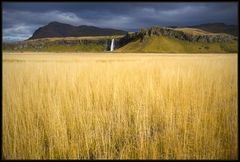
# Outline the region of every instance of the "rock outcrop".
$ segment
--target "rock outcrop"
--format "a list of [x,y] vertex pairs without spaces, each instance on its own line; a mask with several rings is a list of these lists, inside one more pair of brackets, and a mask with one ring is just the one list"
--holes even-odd
[[121,47],[127,44],[132,41],[138,40],[138,39],[142,42],[144,42],[145,39],[149,37],[156,36],[165,36],[176,39],[192,42],[199,42],[214,43],[233,42],[238,40],[238,38],[234,36],[226,34],[202,34],[204,35],[198,34],[191,34],[181,31],[174,29],[176,28],[171,28],[156,26],[149,28],[143,28],[138,32],[137,32],[130,34],[129,33],[120,39],[116,40],[116,43],[119,44],[115,47]]
[[[94,40],[88,39],[63,40],[65,39],[54,40],[42,39],[38,39],[40,40],[28,41],[24,41],[8,43],[3,43],[3,50],[9,50],[14,51],[28,49],[34,50],[38,50],[50,48],[53,46],[65,46],[84,45],[96,45],[103,46],[106,52],[110,50],[111,39],[98,39]],[[115,44],[115,48],[119,48],[119,39],[116,39]]]
[[164,27],[155,26],[147,29],[141,29],[140,32],[137,33],[135,37],[141,38],[141,39],[143,42],[145,37],[158,36],[167,36],[171,38],[174,38],[187,41],[194,42],[205,42],[209,43],[220,42],[218,43],[226,42],[230,42],[237,41],[237,37],[231,35],[225,34],[206,34],[201,35],[195,34],[190,34],[186,32],[176,30],[172,28],[168,28]]

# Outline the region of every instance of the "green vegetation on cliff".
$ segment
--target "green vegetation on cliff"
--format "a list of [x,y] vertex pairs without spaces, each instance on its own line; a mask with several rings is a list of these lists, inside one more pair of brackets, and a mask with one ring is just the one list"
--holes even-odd
[[145,39],[141,43],[140,39],[133,41],[122,47],[116,50],[118,52],[158,52],[177,53],[223,53],[236,52],[238,51],[237,42],[226,42],[218,43],[192,42],[187,41],[166,37],[168,36],[154,36],[150,37],[143,38]]
[[112,38],[113,39],[118,40],[124,36],[122,35],[115,35],[113,36],[102,36],[76,37],[50,38],[45,38],[29,40],[25,41],[13,42],[4,42],[2,43],[3,51],[18,52],[22,52],[26,51],[33,52],[103,52],[107,50],[109,50]]
[[7,51],[12,52],[14,51],[19,52],[23,52],[27,51],[32,52],[103,52],[105,49],[105,47],[101,45],[95,44],[87,44],[89,45],[83,44],[74,44],[72,45],[52,45],[44,48],[38,49],[37,49],[30,47],[22,49],[15,50],[9,49],[4,49],[3,47],[3,51]]

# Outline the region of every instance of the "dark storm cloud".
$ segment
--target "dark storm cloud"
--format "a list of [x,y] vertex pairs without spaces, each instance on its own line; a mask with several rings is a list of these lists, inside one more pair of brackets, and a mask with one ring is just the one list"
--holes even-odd
[[3,40],[21,40],[30,37],[35,30],[41,26],[45,25],[52,21],[57,21],[74,25],[89,25],[127,30],[132,29],[137,29],[154,25],[168,26],[170,25],[183,26],[215,22],[223,22],[227,24],[237,24],[237,3],[118,3],[51,3],[13,3],[7,2],[9,3],[3,3]]

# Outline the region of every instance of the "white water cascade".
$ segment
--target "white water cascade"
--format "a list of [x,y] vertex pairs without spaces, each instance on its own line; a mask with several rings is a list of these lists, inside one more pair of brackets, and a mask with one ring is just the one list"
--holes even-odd
[[111,44],[110,52],[111,51],[115,50],[114,49],[114,39],[112,39]]

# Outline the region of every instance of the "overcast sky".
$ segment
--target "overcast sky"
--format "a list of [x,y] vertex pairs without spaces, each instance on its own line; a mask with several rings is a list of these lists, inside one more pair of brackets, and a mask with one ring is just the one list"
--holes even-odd
[[149,27],[154,25],[167,26],[184,26],[195,25],[205,23],[209,23],[222,22],[228,24],[237,24],[237,15],[238,5],[236,2],[224,3],[217,2],[213,3],[157,3],[114,3],[71,3],[63,2],[65,3],[31,3],[23,2],[19,3],[9,2],[3,2],[3,41],[11,41],[24,40],[32,36],[33,32],[40,27],[46,25],[50,22],[55,21],[71,24],[76,26],[83,25],[91,25],[101,27],[113,28],[131,31],[137,30],[142,27]]

